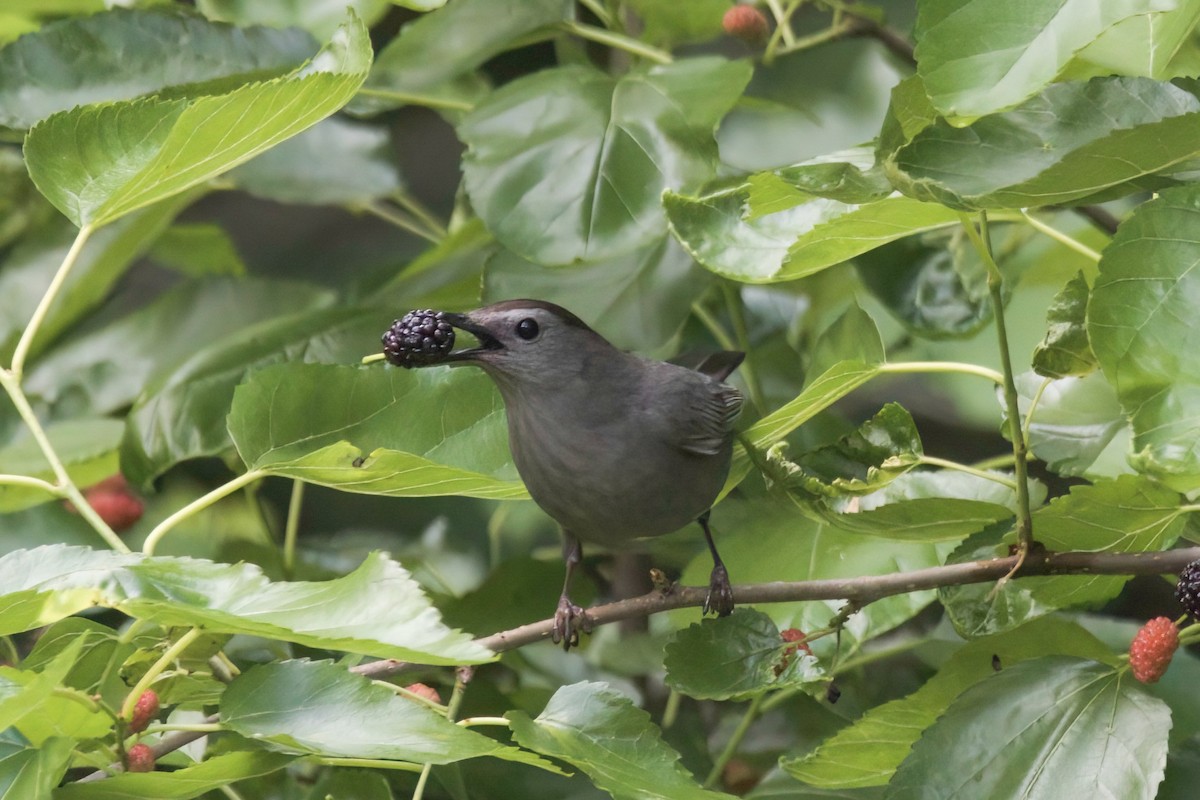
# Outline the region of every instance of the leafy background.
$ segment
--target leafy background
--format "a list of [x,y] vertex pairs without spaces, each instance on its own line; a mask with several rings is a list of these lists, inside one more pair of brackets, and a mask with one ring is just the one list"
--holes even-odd
[[[1182,613],[1157,566],[957,585],[947,578],[859,604],[799,598],[811,580],[878,588],[894,574],[1002,556],[1028,541],[1094,561],[1195,542],[1192,499],[1200,489],[1200,277],[1200,52],[1198,0],[764,2],[765,34],[733,37],[721,25],[730,0],[432,0],[128,2],[16,0],[0,7],[0,691],[0,798],[811,798],[1192,797],[1200,765],[1199,665],[1184,649],[1158,684],[1137,683],[1124,656],[1140,620]],[[603,626],[568,654],[533,636],[510,648],[496,635],[548,616],[560,584],[556,530],[528,499],[509,460],[502,403],[482,374],[362,365],[390,321],[411,308],[461,309],[522,295],[562,302],[620,346],[662,358],[725,346],[749,353],[734,379],[747,395],[742,442],[714,524],[735,584],[789,582],[787,602],[744,603],[730,618],[701,620],[694,606]],[[705,582],[707,553],[692,530],[611,553],[590,550],[578,600],[601,601],[651,592],[650,566],[688,586]],[[146,732],[128,729],[132,702],[151,688],[164,710]],[[120,473],[124,520],[81,491]],[[135,743],[154,746],[154,772],[120,769]]]

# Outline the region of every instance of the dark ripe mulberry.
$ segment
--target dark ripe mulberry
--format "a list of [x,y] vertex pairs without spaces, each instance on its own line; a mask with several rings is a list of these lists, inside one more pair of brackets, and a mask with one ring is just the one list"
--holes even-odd
[[425,309],[411,311],[392,325],[382,336],[383,350],[388,361],[394,365],[406,368],[418,367],[436,363],[444,359],[453,349],[455,338],[454,328],[443,318],[443,312]]
[[1175,593],[1177,598],[1187,612],[1194,618],[1200,620],[1200,560],[1189,563],[1180,574]]

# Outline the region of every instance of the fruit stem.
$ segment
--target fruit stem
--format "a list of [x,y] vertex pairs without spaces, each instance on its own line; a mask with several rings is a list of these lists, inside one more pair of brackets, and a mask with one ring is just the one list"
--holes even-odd
[[259,470],[251,470],[216,488],[185,506],[169,516],[157,525],[148,535],[141,550],[147,555],[152,555],[160,540],[176,525],[250,483],[266,476],[266,472]]
[[134,708],[138,700],[150,687],[157,678],[193,643],[202,635],[202,630],[196,626],[186,632],[164,652],[162,656],[148,669],[130,691],[122,705],[120,714],[121,718],[127,721],[132,719]]
[[987,269],[989,290],[998,340],[1003,377],[1002,384],[1007,415],[1007,421],[1015,459],[1014,465],[1018,507],[1016,532],[1022,558],[1018,562],[1019,566],[1033,542],[1033,530],[1029,495],[1027,446],[1023,433],[1004,313],[1003,276],[993,257],[986,213],[982,210],[979,214],[979,229],[967,214],[960,213],[960,221]]
[[714,786],[723,774],[725,767],[736,752],[759,713],[760,708],[766,695],[760,694],[752,700],[719,756],[715,761],[703,784],[703,788],[708,789]]
[[571,20],[560,23],[561,29],[582,38],[615,48],[660,64],[668,64],[673,63],[673,57],[665,51],[625,35]]
[[26,326],[15,348],[10,371],[18,385],[22,378],[24,364],[34,340],[51,307],[94,229],[89,225],[84,225],[78,232],[67,254],[41,299],[32,317]]

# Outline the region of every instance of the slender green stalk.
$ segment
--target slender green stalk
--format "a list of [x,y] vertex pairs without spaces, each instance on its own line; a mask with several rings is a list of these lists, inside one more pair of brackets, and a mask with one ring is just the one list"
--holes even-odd
[[920,463],[924,465],[935,466],[968,474],[1003,485],[1015,491],[1017,487],[1016,482],[995,473],[979,469],[957,462],[930,456],[921,456]]
[[1044,393],[1053,381],[1051,378],[1045,378],[1040,385],[1030,403],[1029,408],[1025,416],[1022,427],[1022,437],[1028,447],[1030,429],[1035,412],[1042,398]]
[[217,788],[230,800],[245,800],[244,796],[237,791],[232,786],[227,784]]
[[94,229],[86,224],[78,232],[66,256],[57,271],[24,330],[15,348],[10,370],[17,383],[21,381],[25,362],[33,342],[51,307]]
[[424,793],[432,768],[432,763],[425,763],[423,766],[413,793],[412,800],[422,800]]
[[[794,34],[790,27],[790,11],[785,11],[778,0],[767,0],[767,5],[775,19],[776,25],[776,33],[786,45],[792,45],[795,41]],[[792,9],[794,9],[797,4],[793,2]]]
[[1026,223],[1038,231],[1057,241],[1072,250],[1096,262],[1101,258],[1101,254],[1076,239],[1030,215],[1026,210],[1021,210],[1021,214]]
[[667,700],[663,713],[660,727],[665,730],[673,726],[677,718],[682,699],[682,694],[676,690],[672,689],[669,694]]
[[1004,386],[1004,375],[1000,372],[975,364],[959,362],[915,361],[913,362],[896,362],[883,364],[878,367],[880,374],[937,373],[952,373],[979,376],[993,382],[1000,386]]
[[16,375],[8,370],[0,369],[0,384],[9,396],[20,416],[55,474],[61,495],[71,500],[79,514],[90,523],[111,548],[119,552],[128,553],[130,549],[90,505],[75,485],[28,401]]
[[0,485],[7,485],[38,489],[54,496],[63,496],[65,492],[58,486],[52,483],[35,477],[12,474],[0,474]]
[[457,721],[456,724],[463,727],[484,726],[489,726],[510,727],[510,721],[504,717],[486,716],[464,718]]
[[1014,462],[1014,457],[1011,453],[1007,453],[978,461],[970,465],[976,469],[987,470],[1003,468],[1011,468]]
[[0,636],[0,657],[10,666],[16,667],[20,665],[22,659],[18,650],[10,635]]
[[215,733],[224,730],[223,726],[219,723],[170,724],[170,723],[148,725],[145,731],[146,734],[158,734],[179,731],[184,731],[202,733]]
[[597,0],[580,0],[580,4],[592,12],[605,27],[612,27],[612,16],[607,8],[606,8]]
[[560,23],[561,29],[578,37],[615,48],[660,64],[669,64],[673,62],[673,57],[665,51],[620,33],[569,20]]
[[193,626],[166,650],[163,654],[147,671],[129,692],[121,708],[121,717],[126,720],[130,720],[137,701],[167,667],[171,665],[193,643],[202,635],[202,629]]
[[415,197],[403,191],[398,191],[393,194],[394,201],[410,214],[415,217],[440,239],[445,238],[448,232],[445,225]]
[[382,353],[377,353],[362,357],[360,361],[361,364],[366,365],[379,361],[385,360],[386,356]]
[[[734,329],[738,350],[748,355],[750,351],[750,342],[744,312],[744,307],[740,290],[728,282],[722,282],[722,290]],[[760,415],[766,413],[767,408],[765,398],[757,372],[749,361],[744,361],[740,368],[751,402]]]
[[710,333],[722,348],[729,350],[738,350],[738,345],[723,328],[713,315],[700,303],[696,302],[692,306],[692,313]]
[[427,229],[417,221],[412,219],[406,214],[377,202],[367,202],[356,207],[401,229],[409,232],[434,244],[440,243],[442,237]]
[[250,483],[266,476],[266,472],[259,470],[251,470],[213,490],[175,512],[158,524],[148,535],[143,545],[143,552],[147,555],[152,555],[161,539],[175,526]]
[[294,478],[288,509],[285,527],[283,551],[283,570],[286,577],[290,580],[294,573],[296,553],[296,543],[303,501],[305,482]]
[[380,759],[337,757],[311,757],[317,763],[328,766],[376,769],[390,769],[411,772],[421,772],[425,769],[422,765],[410,762],[396,761]]
[[1027,448],[1022,429],[1018,395],[1016,389],[1004,313],[1003,292],[1003,276],[993,258],[986,212],[980,212],[978,231],[973,221],[966,214],[960,214],[962,224],[984,263],[988,273],[988,286],[996,326],[1003,376],[1003,389],[1010,437],[1014,453],[1014,467],[1018,507],[1017,522],[1017,538],[1022,555],[1028,552],[1033,541],[1033,534],[1028,479],[1028,461]]
[[765,695],[758,695],[750,703],[746,711],[736,727],[703,783],[703,787],[707,789],[715,785],[723,773],[725,767],[736,752],[757,717]]
[[836,24],[824,30],[814,33],[796,40],[792,45],[779,48],[775,53],[775,57],[812,48],[824,43],[841,38],[850,30],[851,26],[846,24]]
[[461,101],[425,95],[375,88],[360,88],[357,94],[366,97],[374,97],[406,104],[417,105],[429,108],[469,112],[474,108],[473,104]]

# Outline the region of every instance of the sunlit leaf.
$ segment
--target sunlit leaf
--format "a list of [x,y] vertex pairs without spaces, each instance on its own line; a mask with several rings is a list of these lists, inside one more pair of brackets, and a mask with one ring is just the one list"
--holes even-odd
[[294,760],[293,756],[256,750],[227,752],[213,756],[200,763],[171,771],[156,771],[145,773],[124,773],[108,777],[102,781],[86,783],[76,781],[55,790],[53,796],[57,800],[188,800],[236,782],[276,772]]

